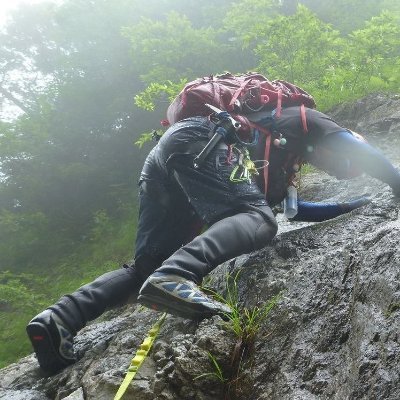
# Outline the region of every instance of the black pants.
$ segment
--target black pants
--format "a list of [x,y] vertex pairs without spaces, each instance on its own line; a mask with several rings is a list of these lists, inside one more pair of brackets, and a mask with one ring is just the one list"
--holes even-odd
[[[194,155],[181,150],[181,154],[170,154],[167,149],[174,149],[173,142],[183,145],[179,134],[165,137],[157,152],[152,154],[154,161],[147,164],[144,188],[146,199],[141,206],[136,253],[137,261],[152,252],[153,258],[164,259],[158,271],[179,275],[198,283],[213,269],[226,260],[258,249],[267,245],[276,234],[277,224],[264,195],[254,181],[238,181],[232,179],[232,174],[238,167],[243,150],[238,148],[230,149],[223,143],[213,150],[204,163],[197,169],[193,167]],[[168,180],[163,182],[158,179],[166,171],[159,170],[163,160],[167,160],[166,169]],[[208,229],[197,235],[194,228],[199,226],[199,221],[207,225]],[[148,267],[146,273],[141,275],[148,276]]]

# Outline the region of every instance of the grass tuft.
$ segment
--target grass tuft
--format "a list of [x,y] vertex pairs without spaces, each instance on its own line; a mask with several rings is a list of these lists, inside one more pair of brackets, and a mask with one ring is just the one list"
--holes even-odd
[[207,287],[202,287],[203,290],[211,295],[217,300],[227,305],[231,308],[232,312],[225,314],[226,324],[227,329],[233,332],[237,340],[231,356],[229,378],[225,377],[220,367],[214,357],[210,353],[209,355],[214,367],[214,371],[200,375],[199,377],[210,376],[216,376],[224,385],[224,400],[233,400],[238,398],[238,396],[245,395],[248,387],[250,391],[253,386],[249,379],[249,371],[251,371],[254,359],[254,350],[256,338],[269,316],[272,310],[281,298],[281,294],[276,295],[266,302],[251,308],[243,307],[240,304],[238,285],[239,273],[234,276],[230,275],[226,276],[226,292],[224,296]]

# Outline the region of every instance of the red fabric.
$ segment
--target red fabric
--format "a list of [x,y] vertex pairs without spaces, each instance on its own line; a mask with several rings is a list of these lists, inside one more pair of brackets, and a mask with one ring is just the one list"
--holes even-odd
[[265,148],[264,153],[264,159],[266,162],[266,163],[263,170],[264,178],[264,193],[267,194],[268,187],[269,169],[269,161],[268,163],[269,158],[271,142],[271,134],[269,134],[266,138]]
[[308,133],[308,129],[306,116],[306,112],[304,104],[303,103],[300,107],[301,120],[302,122],[303,130],[304,134]]
[[[210,104],[224,111],[231,113],[233,118],[242,124],[238,133],[239,137],[248,137],[253,127],[266,135],[266,142],[264,154],[264,159],[268,162],[271,143],[271,132],[250,122],[245,115],[260,110],[276,109],[276,118],[280,117],[283,106],[301,105],[301,117],[304,133],[308,132],[305,110],[305,106],[311,108],[317,107],[313,97],[296,85],[282,80],[271,81],[259,73],[250,73],[242,75],[235,75],[228,73],[222,75],[199,78],[187,84],[167,109],[167,120],[172,124],[186,118],[196,116],[207,116],[213,113],[205,104]],[[268,188],[268,165],[265,165],[264,171],[265,193]]]
[[[230,113],[244,115],[263,109],[277,109],[278,117],[283,106],[298,105],[304,104],[308,107],[315,108],[315,103],[313,97],[296,85],[282,80],[271,81],[262,75],[255,73],[250,73],[242,75],[235,75],[228,73],[223,75],[204,77],[188,83],[167,109],[167,120],[172,124],[182,119],[194,116],[208,116],[213,112],[205,105],[207,103]],[[249,124],[240,121],[244,131],[249,132]]]

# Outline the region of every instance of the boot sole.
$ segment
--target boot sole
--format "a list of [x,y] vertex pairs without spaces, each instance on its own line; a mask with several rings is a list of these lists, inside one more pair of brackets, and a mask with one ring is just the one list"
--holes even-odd
[[209,318],[215,315],[219,315],[223,318],[226,317],[226,313],[222,311],[214,310],[203,307],[199,311],[199,303],[187,303],[161,290],[156,287],[152,286],[150,290],[154,293],[144,293],[139,295],[138,300],[139,303],[149,308],[157,311],[166,312],[176,316],[189,319],[198,320]]
[[44,324],[37,322],[31,322],[26,329],[27,333],[37,357],[40,366],[42,370],[49,374],[54,374],[61,370],[67,366],[72,364],[74,361],[69,362],[60,357],[60,356],[49,332],[47,328]]
[[155,311],[164,312],[183,318],[188,319],[195,320],[199,320],[210,317],[214,314],[208,313],[200,313],[188,308],[189,307],[183,307],[181,304],[177,305],[170,302],[166,303],[165,298],[160,298],[153,296],[143,295],[139,295],[138,300],[139,303]]

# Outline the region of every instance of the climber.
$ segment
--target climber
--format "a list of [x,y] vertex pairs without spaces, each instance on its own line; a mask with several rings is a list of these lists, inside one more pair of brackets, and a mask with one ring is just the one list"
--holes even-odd
[[[200,217],[210,225],[209,229],[175,251],[143,284],[138,297],[139,302],[150,307],[193,318],[215,313],[213,301],[196,287],[208,273],[222,262],[241,254],[255,250],[268,244],[276,232],[276,222],[272,219],[269,207],[278,204],[285,198],[288,186],[292,183],[291,176],[298,171],[300,160],[305,160],[341,179],[358,173],[355,168],[390,185],[396,196],[400,196],[400,174],[382,154],[352,132],[341,127],[326,115],[316,110],[297,106],[284,108],[279,118],[274,118],[270,111],[250,114],[249,119],[285,138],[285,145],[272,146],[269,158],[269,174],[266,204],[260,190],[261,183],[256,187],[252,180],[231,183],[232,174],[238,162],[246,165],[246,152],[234,146],[232,152],[237,152],[236,157],[228,159],[229,146],[223,142],[210,158],[206,168],[201,171],[193,169],[190,163],[192,158],[186,154],[188,149],[180,152],[180,157],[170,159],[175,181],[191,201],[192,206]],[[331,218],[333,210],[338,215],[365,204],[369,200],[362,198],[349,203],[326,206],[319,204],[312,207],[309,203],[299,202],[302,219],[319,220]],[[168,149],[169,143],[175,139],[178,143],[188,138],[184,132],[174,139],[174,127],[161,142],[147,166],[144,179],[155,179],[160,165],[173,153],[162,154],[163,148]],[[325,156],[329,151],[335,158],[334,163],[327,157],[321,160],[317,155],[318,149],[325,149]],[[220,194],[215,193],[215,179],[218,179]],[[264,151],[264,146],[256,146],[255,152]],[[325,208],[326,216],[321,219],[321,211]],[[243,172],[243,177],[248,178],[248,173]],[[225,308],[218,304],[219,308],[225,312]],[[349,161],[343,166],[340,161]],[[263,159],[255,154],[257,160]]]
[[[271,208],[284,199],[293,174],[303,159],[340,177],[350,172],[349,165],[354,164],[363,171],[389,184],[396,195],[400,197],[400,175],[388,160],[370,145],[355,138],[354,134],[338,125],[326,115],[312,109],[306,109],[307,134],[305,134],[299,107],[283,108],[280,119],[271,118],[271,112],[256,113],[248,118],[270,129],[277,135],[286,139],[285,145],[271,146],[268,171],[269,175],[267,197],[263,194],[262,181],[253,180],[255,172],[247,150],[242,144],[231,142],[236,128],[215,112],[209,117],[195,117],[176,123],[168,129],[147,157],[139,181],[140,186],[138,227],[134,262],[101,276],[94,281],[65,296],[31,320],[26,329],[42,369],[51,375],[77,360],[73,350],[73,338],[86,323],[102,314],[108,308],[126,303],[130,297],[138,298],[139,302],[156,310],[163,310],[186,318],[199,319],[217,314],[225,315],[231,311],[228,306],[215,300],[201,291],[198,286],[206,275],[224,261],[261,248],[269,244],[277,231],[277,223]],[[226,130],[225,140],[219,140],[200,166],[193,165],[194,158],[202,151],[212,135],[221,127]],[[348,162],[345,172],[339,163],[328,164],[328,160],[319,160],[316,154],[320,147],[333,154],[339,152]],[[365,198],[345,205],[331,204],[325,219],[347,212],[366,203]],[[321,220],[321,205],[301,207],[300,201],[299,214],[310,220]],[[257,153],[263,151],[263,144],[261,139],[253,152],[256,159],[261,159]]]

